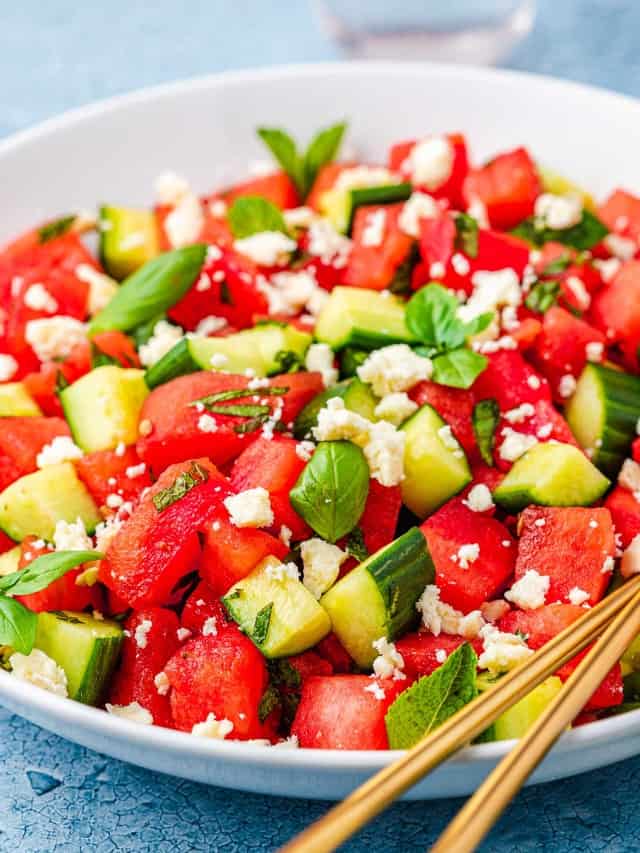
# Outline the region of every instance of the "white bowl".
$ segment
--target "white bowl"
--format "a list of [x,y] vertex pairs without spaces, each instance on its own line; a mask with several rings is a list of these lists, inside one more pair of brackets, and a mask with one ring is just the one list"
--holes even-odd
[[[254,134],[257,125],[280,125],[304,138],[320,127],[345,116],[350,122],[350,142],[363,156],[382,159],[390,142],[435,131],[465,131],[475,159],[525,143],[538,160],[602,195],[618,184],[640,191],[640,158],[636,149],[640,133],[640,103],[625,97],[561,81],[510,72],[421,64],[360,63],[305,66],[225,74],[143,91],[71,112],[0,143],[0,180],[3,202],[0,212],[0,243],[44,218],[83,208],[95,208],[96,202],[141,203],[151,200],[153,178],[169,167],[187,176],[198,190],[210,190],[224,179],[245,174],[249,161],[266,157]],[[338,799],[396,756],[393,752],[289,750],[207,740],[160,728],[142,726],[49,694],[0,671],[0,702],[14,712],[62,736],[113,757],[184,778],[249,791],[310,798]],[[530,781],[552,780],[608,764],[640,752],[640,710],[579,728],[564,735]],[[411,799],[436,798],[470,793],[510,747],[509,741],[468,747],[408,792]]]

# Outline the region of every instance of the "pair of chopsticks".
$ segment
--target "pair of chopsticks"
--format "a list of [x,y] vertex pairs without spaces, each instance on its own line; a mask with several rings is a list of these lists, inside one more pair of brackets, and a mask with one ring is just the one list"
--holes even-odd
[[423,738],[399,759],[375,775],[319,820],[282,848],[281,853],[322,853],[332,851],[458,749],[468,744],[506,710],[601,635],[557,695],[525,735],[480,786],[432,848],[432,853],[468,853],[476,848],[556,740],[573,720],[640,630],[640,576],[636,576],[559,634],[520,665],[431,733]]

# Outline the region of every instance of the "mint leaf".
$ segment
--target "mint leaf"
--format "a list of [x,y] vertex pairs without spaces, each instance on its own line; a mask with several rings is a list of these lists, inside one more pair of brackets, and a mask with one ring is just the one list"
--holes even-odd
[[546,243],[551,241],[558,242],[566,246],[582,251],[588,250],[600,242],[609,232],[605,225],[592,213],[585,209],[579,223],[567,229],[551,229],[542,224],[534,217],[527,218],[511,231],[513,235],[525,240],[537,247],[541,247]]
[[216,393],[200,398],[189,403],[188,405],[196,407],[203,405],[207,410],[211,406],[227,401],[255,396],[257,392],[260,397],[273,396],[279,396],[288,392],[289,387],[274,387],[260,388],[258,392],[247,387],[240,389],[229,390]]
[[477,696],[476,677],[477,657],[470,644],[464,643],[453,652],[443,664],[430,675],[421,678],[397,697],[390,707],[385,717],[390,749],[406,749],[411,747]]
[[287,229],[282,213],[278,207],[264,197],[255,195],[241,197],[235,200],[228,212],[228,220],[232,233],[236,239],[242,239],[261,232],[272,231],[287,233]]
[[346,549],[350,555],[351,555],[360,562],[362,562],[368,558],[369,553],[365,543],[363,532],[361,527],[355,526],[347,538]]
[[0,592],[12,595],[27,595],[41,591],[72,569],[86,562],[90,562],[102,559],[104,555],[97,551],[58,551],[46,553],[36,559],[23,569],[0,578]]
[[408,328],[418,339],[438,352],[442,352],[460,347],[465,343],[466,334],[465,325],[456,315],[460,304],[452,291],[438,284],[432,283],[422,288],[409,300],[406,310],[406,320]]
[[464,213],[458,213],[454,219],[457,233],[454,244],[456,250],[461,252],[471,258],[476,258],[479,250],[479,229],[478,222],[468,214]]
[[475,439],[483,461],[489,466],[493,466],[493,449],[495,441],[495,431],[497,427],[500,416],[500,410],[497,401],[491,398],[479,401],[474,407],[472,415],[472,422]]
[[15,651],[27,655],[32,651],[36,636],[37,622],[37,614],[29,610],[20,603],[9,597],[0,595],[0,646],[4,645],[9,646]]
[[296,144],[292,137],[283,130],[275,128],[259,128],[257,132],[259,136],[267,146],[278,163],[291,179],[300,193],[304,194],[304,166],[298,153]]
[[542,270],[540,274],[543,277],[557,275],[563,272],[571,265],[572,261],[571,256],[567,253],[560,256],[546,265]]
[[478,376],[486,367],[488,362],[486,357],[471,350],[462,347],[437,356],[433,360],[433,367],[432,380],[439,384],[451,387],[466,389],[470,387]]
[[273,685],[269,685],[260,700],[258,707],[258,714],[260,722],[264,723],[267,718],[281,703],[280,691]]
[[209,477],[208,471],[197,462],[193,462],[190,468],[186,471],[177,476],[173,484],[154,495],[152,499],[157,512],[161,512],[183,497],[193,488],[207,481]]
[[304,178],[304,195],[306,196],[311,188],[321,168],[334,160],[338,153],[347,127],[346,123],[342,122],[322,130],[316,134],[310,143],[304,156],[304,164],[303,168]]
[[543,313],[557,303],[561,291],[560,282],[553,280],[540,281],[534,285],[525,298],[525,303],[526,307],[535,312]]
[[70,231],[76,219],[76,214],[61,217],[42,226],[37,230],[38,242],[42,244],[50,241],[64,235]]
[[252,633],[252,640],[258,645],[262,645],[267,637],[270,625],[274,602],[270,602],[258,612],[256,616]]

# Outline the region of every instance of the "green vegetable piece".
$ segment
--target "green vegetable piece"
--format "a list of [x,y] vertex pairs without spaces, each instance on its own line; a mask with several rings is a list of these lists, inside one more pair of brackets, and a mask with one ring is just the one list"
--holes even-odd
[[273,231],[287,233],[287,229],[282,213],[278,207],[264,197],[255,195],[256,196],[244,196],[237,199],[228,211],[228,221],[233,234],[236,239],[241,239],[265,231]]
[[27,655],[32,651],[35,640],[37,627],[37,614],[29,610],[19,602],[0,594],[0,646],[9,646],[15,651]]
[[284,130],[276,128],[258,128],[257,134],[267,146],[277,162],[294,183],[299,192],[304,193],[304,165],[301,161],[295,140]]
[[454,220],[457,233],[455,241],[455,248],[469,257],[476,258],[478,254],[479,246],[479,231],[478,222],[471,215],[464,213],[458,213]]
[[552,241],[557,242],[580,251],[587,251],[597,244],[609,233],[607,228],[600,219],[588,210],[584,208],[581,221],[572,227],[564,229],[551,229],[542,224],[534,217],[527,218],[510,232],[537,247],[541,247],[546,243]]
[[349,554],[350,554],[360,562],[362,562],[370,556],[364,540],[364,536],[361,527],[355,526],[348,536],[346,548]]
[[197,462],[193,462],[190,468],[185,472],[177,476],[173,484],[154,495],[153,500],[154,505],[158,512],[162,512],[174,503],[182,498],[193,488],[207,481],[209,477],[208,471]]
[[493,318],[493,313],[484,313],[466,324],[456,315],[460,304],[454,294],[448,289],[438,284],[432,283],[420,289],[408,302],[406,312],[406,321],[410,332],[424,344],[433,350],[432,354],[454,350],[463,346],[469,336],[476,334],[488,326]]
[[488,361],[486,357],[463,347],[438,356],[433,359],[433,371],[432,378],[436,383],[457,388],[468,389],[487,366]]
[[202,244],[196,244],[164,253],[149,261],[125,280],[107,306],[93,318],[89,325],[89,334],[110,330],[130,331],[169,309],[183,297],[197,279],[205,259],[207,247]]
[[525,303],[526,307],[533,311],[544,313],[551,307],[556,304],[561,290],[560,283],[555,280],[547,280],[545,281],[540,281],[533,286],[525,299]]
[[500,409],[495,399],[486,399],[478,402],[474,407],[472,415],[472,422],[475,439],[483,461],[489,466],[493,466],[493,450],[495,439],[495,432],[500,416]]
[[57,551],[44,554],[34,560],[24,569],[0,578],[0,592],[12,595],[27,595],[41,591],[72,569],[86,562],[96,561],[102,559],[104,555],[97,551],[77,551]]
[[261,609],[256,616],[252,636],[255,643],[259,645],[263,644],[267,638],[269,630],[274,603],[270,602]]
[[38,242],[43,244],[66,234],[71,230],[76,220],[76,215],[72,214],[58,218],[40,227],[37,232]]
[[476,697],[477,693],[476,679],[477,657],[470,644],[464,643],[455,650],[441,666],[428,676],[421,678],[397,697],[388,710],[385,719],[390,749],[406,749],[411,747]]
[[311,188],[321,168],[334,160],[338,153],[347,127],[347,123],[341,122],[318,132],[309,145],[304,157],[304,165],[305,197]]
[[292,506],[318,535],[330,542],[335,542],[354,528],[363,513],[368,494],[370,474],[368,465],[363,452],[358,446],[346,441],[330,441],[319,444],[312,458],[305,467],[290,494]]
[[262,696],[258,708],[258,714],[260,722],[264,723],[267,717],[280,705],[281,701],[280,691],[273,685],[269,685]]

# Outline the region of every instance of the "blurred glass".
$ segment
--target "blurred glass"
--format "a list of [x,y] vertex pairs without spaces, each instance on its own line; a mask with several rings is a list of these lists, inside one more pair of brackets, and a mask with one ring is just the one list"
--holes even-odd
[[314,0],[316,11],[323,27],[349,57],[364,59],[413,59],[492,64],[506,56],[531,30],[535,15],[535,0]]

